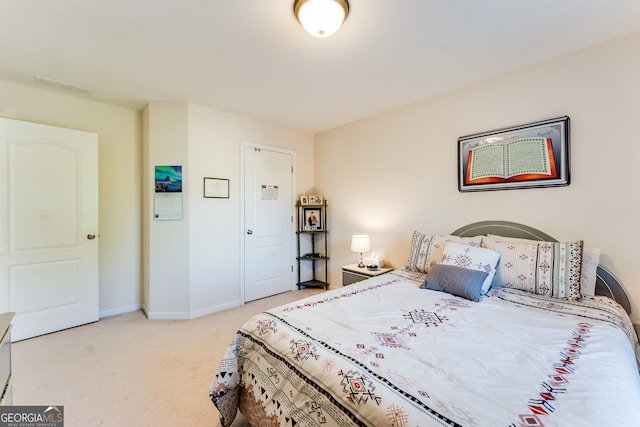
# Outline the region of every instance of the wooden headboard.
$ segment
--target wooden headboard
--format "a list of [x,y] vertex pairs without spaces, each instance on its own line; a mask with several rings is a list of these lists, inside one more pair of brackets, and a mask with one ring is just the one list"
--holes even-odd
[[[543,241],[551,241],[556,242],[556,239],[541,231],[525,225],[517,223],[504,221],[483,221],[470,224],[462,227],[456,230],[450,234],[463,237],[471,237],[480,235],[493,234],[508,237],[520,238]],[[625,290],[619,281],[608,271],[603,266],[599,265],[596,272],[597,277],[595,291],[596,295],[603,295],[612,298],[617,302],[631,315],[631,306]]]

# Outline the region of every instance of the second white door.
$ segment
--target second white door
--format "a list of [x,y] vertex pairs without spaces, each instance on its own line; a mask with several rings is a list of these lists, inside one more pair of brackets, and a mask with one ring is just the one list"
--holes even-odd
[[244,171],[244,300],[249,301],[288,291],[294,289],[293,276],[293,265],[294,253],[293,248],[294,236],[292,191],[293,183],[293,154],[280,149],[253,145],[243,145]]

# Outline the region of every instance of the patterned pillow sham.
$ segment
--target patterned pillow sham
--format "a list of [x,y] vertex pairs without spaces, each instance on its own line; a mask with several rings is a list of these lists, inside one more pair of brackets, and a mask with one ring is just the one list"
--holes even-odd
[[482,271],[488,274],[482,286],[482,294],[486,293],[490,288],[493,278],[495,274],[497,265],[500,259],[501,255],[500,251],[479,247],[475,247],[461,243],[447,242],[444,248],[441,264],[452,265],[463,268]]
[[582,296],[580,289],[580,280],[582,264],[583,241],[562,242],[514,241],[505,241],[497,237],[484,237],[482,246],[490,249],[502,251],[502,255],[493,285],[517,289],[541,295],[570,300],[579,300]]
[[428,235],[414,230],[413,234],[411,246],[408,259],[408,263],[405,268],[411,271],[415,271],[423,273],[427,273],[430,266],[434,263],[438,263],[441,261],[445,243],[449,242],[464,243],[472,246],[481,247],[482,236],[472,237],[461,237],[450,235],[434,236]]
[[[582,296],[594,296],[597,277],[597,268],[599,264],[600,254],[601,252],[599,248],[593,248],[589,247],[585,244],[583,247],[582,264],[580,283],[580,292]],[[496,239],[502,241],[529,242],[540,242],[534,240],[500,236],[498,235],[488,234],[487,237]]]
[[482,294],[482,285],[489,274],[483,271],[470,269],[444,264],[433,264],[430,269],[421,288],[426,289],[445,292],[474,301],[479,301]]

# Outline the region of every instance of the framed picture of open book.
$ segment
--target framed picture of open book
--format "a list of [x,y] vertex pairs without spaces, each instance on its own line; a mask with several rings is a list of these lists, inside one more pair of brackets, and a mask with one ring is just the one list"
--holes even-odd
[[569,117],[565,116],[547,120],[460,137],[458,141],[458,188],[460,192],[513,189],[539,187],[564,186],[569,185]]

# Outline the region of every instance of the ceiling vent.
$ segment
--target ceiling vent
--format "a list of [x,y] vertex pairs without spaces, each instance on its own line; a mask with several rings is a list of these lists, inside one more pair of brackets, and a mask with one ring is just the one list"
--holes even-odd
[[34,78],[38,85],[54,89],[77,93],[78,94],[91,95],[95,93],[95,89],[78,86],[73,84],[52,79],[36,75]]

